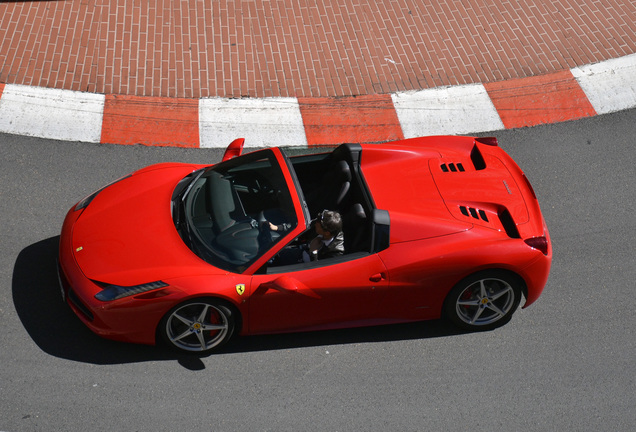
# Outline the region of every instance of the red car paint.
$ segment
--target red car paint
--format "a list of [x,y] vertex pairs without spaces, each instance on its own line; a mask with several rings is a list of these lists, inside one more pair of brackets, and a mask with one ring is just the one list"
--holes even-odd
[[[161,164],[142,169],[98,192],[86,207],[70,209],[63,224],[60,242],[60,277],[66,300],[81,320],[94,332],[110,339],[147,344],[156,344],[157,328],[163,316],[175,306],[192,298],[219,298],[233,305],[239,317],[241,335],[311,330],[414,321],[440,318],[448,292],[466,276],[487,269],[503,269],[523,278],[526,307],[538,299],[547,281],[552,257],[551,241],[534,192],[518,165],[493,141],[468,137],[425,137],[378,145],[352,146],[357,158],[349,162],[359,189],[352,189],[366,212],[368,226],[379,209],[389,213],[388,239],[383,244],[380,221],[367,232],[378,244],[369,251],[348,251],[344,256],[309,264],[275,269],[267,265],[275,255],[310,226],[310,215],[315,211],[308,199],[314,191],[304,189],[312,175],[300,175],[305,167],[321,166],[321,156],[302,156],[288,159],[279,148],[271,150],[284,178],[298,224],[272,246],[236,269],[216,268],[188,247],[176,230],[170,201],[179,181],[205,165]],[[102,301],[94,297],[108,284],[130,287],[162,280],[165,286],[110,301]],[[240,162],[241,141],[231,146],[224,159]],[[548,247],[545,254],[524,241],[543,236]],[[241,190],[249,198],[250,190]]]

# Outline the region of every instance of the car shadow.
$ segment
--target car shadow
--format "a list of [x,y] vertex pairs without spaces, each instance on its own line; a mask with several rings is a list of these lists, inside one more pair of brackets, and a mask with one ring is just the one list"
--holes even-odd
[[[62,299],[57,279],[56,262],[59,240],[59,235],[28,246],[18,255],[14,268],[12,282],[12,296],[17,313],[26,331],[39,348],[50,355],[75,361],[96,364],[116,364],[162,360],[177,360],[183,367],[193,370],[205,369],[200,356],[174,353],[165,348],[116,342],[101,338],[91,332],[74,314]],[[395,341],[444,337],[463,333],[442,320],[361,328],[236,338],[211,356],[238,353],[348,344]]]

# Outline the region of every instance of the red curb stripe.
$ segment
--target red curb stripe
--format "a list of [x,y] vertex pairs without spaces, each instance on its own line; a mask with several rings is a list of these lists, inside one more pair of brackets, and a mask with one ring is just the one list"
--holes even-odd
[[508,129],[573,120],[596,115],[595,111],[587,97],[570,71],[566,70],[559,72],[545,75],[486,84],[484,85],[504,125]]
[[115,143],[128,145],[139,144],[156,146],[199,147],[198,99],[144,97],[121,95],[106,95],[104,109],[101,138],[101,143]]
[[309,146],[334,145],[347,142],[358,143],[382,142],[403,139],[403,133],[390,95],[366,95],[362,96],[333,98],[298,98],[299,105]]
[[0,98],[2,97],[3,89],[4,91],[5,84],[1,83],[0,84]]

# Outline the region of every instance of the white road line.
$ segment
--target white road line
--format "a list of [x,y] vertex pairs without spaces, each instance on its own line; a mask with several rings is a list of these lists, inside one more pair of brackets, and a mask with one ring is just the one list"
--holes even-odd
[[307,146],[305,130],[297,98],[232,99],[216,98],[204,98],[199,101],[199,130],[201,147],[226,147],[234,138],[242,137],[246,139],[245,147],[290,146]]
[[69,141],[100,142],[105,95],[36,87],[7,84],[0,99],[0,131],[8,133]]
[[478,84],[436,88],[412,92],[397,93],[392,95],[393,101],[405,138],[433,135],[450,134],[460,134],[505,129],[503,124],[483,85]]
[[590,65],[582,66],[571,69],[572,73],[585,93],[598,115],[636,107],[636,54],[635,54]]

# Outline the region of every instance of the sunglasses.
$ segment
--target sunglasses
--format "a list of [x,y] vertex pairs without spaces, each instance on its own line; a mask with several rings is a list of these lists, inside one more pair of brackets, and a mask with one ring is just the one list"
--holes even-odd
[[325,210],[327,209],[324,210],[317,214],[317,216],[314,220],[314,222],[318,222],[324,230],[325,228],[323,224],[323,221],[326,214],[329,210]]

